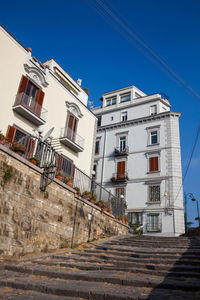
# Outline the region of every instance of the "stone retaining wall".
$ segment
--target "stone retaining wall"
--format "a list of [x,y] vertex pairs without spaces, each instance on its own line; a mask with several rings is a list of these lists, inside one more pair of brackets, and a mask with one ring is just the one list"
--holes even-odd
[[[0,144],[0,253],[8,255],[16,255],[35,252],[46,252],[50,250],[67,247],[73,247],[82,243],[96,239],[105,236],[110,236],[128,234],[128,227],[116,220],[112,216],[107,213],[102,212],[99,208],[87,201],[77,197],[74,190],[56,179],[47,187],[46,192],[40,192],[41,170],[33,165],[28,161],[19,156]],[[11,169],[11,177],[9,175]]]

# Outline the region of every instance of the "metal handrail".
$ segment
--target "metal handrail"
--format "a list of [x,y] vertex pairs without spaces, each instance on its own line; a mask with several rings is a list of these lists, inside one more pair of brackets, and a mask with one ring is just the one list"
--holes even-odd
[[61,128],[60,137],[61,138],[66,138],[68,139],[82,148],[84,148],[84,142],[85,142],[84,138],[83,138],[75,132],[70,128],[68,127],[63,127],[65,128]]

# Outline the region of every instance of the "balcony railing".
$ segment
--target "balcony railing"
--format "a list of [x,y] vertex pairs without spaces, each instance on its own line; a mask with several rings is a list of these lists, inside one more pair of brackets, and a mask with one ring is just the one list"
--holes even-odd
[[111,181],[114,182],[126,182],[129,178],[128,179],[128,174],[126,171],[124,174],[114,173],[112,174]]
[[163,223],[159,222],[155,224],[148,223],[146,224],[146,228],[147,232],[161,232],[162,230],[162,224]]
[[60,138],[60,142],[72,149],[73,151],[78,152],[82,152],[84,149],[84,139],[72,130],[73,129],[67,128],[62,128],[61,131]]
[[46,121],[45,122],[47,110],[45,109],[39,104],[35,101],[31,101],[27,99],[27,95],[24,92],[22,93],[17,94],[15,102],[13,106],[13,110],[21,115],[33,123],[38,126],[43,125],[44,125]]
[[127,145],[126,147],[122,149],[121,147],[116,147],[114,151],[114,156],[117,156],[128,155],[129,150]]

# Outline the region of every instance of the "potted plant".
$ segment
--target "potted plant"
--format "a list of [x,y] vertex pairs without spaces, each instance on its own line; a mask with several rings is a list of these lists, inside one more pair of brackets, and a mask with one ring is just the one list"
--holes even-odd
[[110,209],[107,211],[111,214],[113,214],[113,213],[112,209]]
[[83,198],[89,200],[90,196],[90,191],[87,191],[87,190],[83,192],[82,195]]
[[107,211],[108,210],[108,206],[106,202],[102,200],[100,200],[95,204],[98,206],[104,211]]
[[2,133],[0,130],[0,144],[5,145],[8,140],[7,139]]
[[71,176],[67,175],[66,175],[64,179],[64,181],[68,186],[73,187],[73,178]]
[[40,164],[40,159],[39,159],[36,157],[31,157],[29,160],[31,163],[37,166]]
[[11,150],[20,155],[24,154],[26,150],[26,147],[20,143],[18,142],[13,142],[11,146],[10,145],[10,150]]
[[96,194],[92,193],[90,193],[90,202],[94,204],[95,204],[97,196]]
[[63,173],[60,171],[57,172],[55,177],[59,180],[62,181],[63,177]]
[[75,189],[78,196],[80,196],[80,188],[76,186],[76,187],[73,188]]

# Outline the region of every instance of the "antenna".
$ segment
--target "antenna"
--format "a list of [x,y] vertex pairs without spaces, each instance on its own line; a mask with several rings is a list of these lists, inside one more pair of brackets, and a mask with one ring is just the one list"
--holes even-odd
[[43,142],[49,138],[54,129],[54,127],[52,127],[45,135],[42,139],[42,143]]

